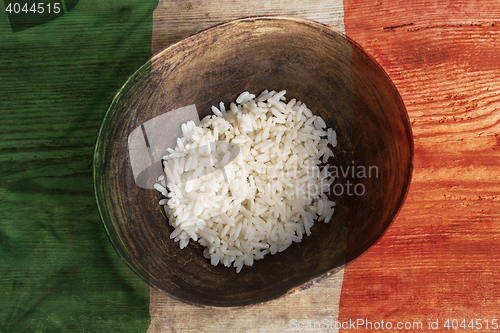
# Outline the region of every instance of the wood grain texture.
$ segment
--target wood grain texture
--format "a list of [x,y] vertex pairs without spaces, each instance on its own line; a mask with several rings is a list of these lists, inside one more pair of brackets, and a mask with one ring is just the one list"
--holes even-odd
[[117,256],[104,232],[95,203],[91,166],[95,141],[103,116],[113,96],[130,74],[150,57],[152,14],[155,4],[151,1],[93,1],[82,1],[72,10],[49,22],[18,32],[13,32],[3,5],[0,14],[0,180],[0,332],[109,332],[111,326],[114,331],[145,331],[149,324],[149,289]]
[[243,17],[269,15],[289,15],[314,20],[331,26],[340,31],[344,32],[343,19],[343,5],[342,0],[316,0],[304,2],[299,0],[277,1],[262,0],[246,1],[225,0],[214,2],[203,0],[178,0],[172,1],[160,0],[154,14],[153,34],[152,43],[153,54],[157,52],[170,44],[201,30],[221,23]]
[[365,1],[349,0],[345,2],[345,18],[346,34],[358,42],[380,62],[395,83],[405,101],[412,124],[415,142],[414,176],[406,202],[398,217],[383,238],[363,256],[346,268],[339,319],[364,318],[376,321],[420,321],[427,325],[427,319],[440,319],[440,329],[447,319],[491,319],[499,317],[500,299],[499,281],[496,273],[500,268],[500,139],[500,75],[499,71],[500,25],[496,21],[500,14],[497,4],[493,1],[381,1],[371,4]]
[[[367,249],[386,229],[400,205],[409,183],[412,152],[409,123],[403,104],[393,85],[374,62],[345,36],[326,26],[299,19],[266,17],[238,20],[204,31],[165,50],[130,78],[108,110],[97,141],[94,168],[96,196],[101,215],[111,240],[127,263],[146,281],[175,298],[194,304],[213,306],[243,306],[268,301],[284,295],[291,290],[340,268],[347,262]],[[345,176],[335,180],[342,190],[350,179],[367,189],[364,195],[343,195],[331,190],[325,194],[337,203],[333,223],[316,223],[310,235],[284,252],[270,256],[238,274],[220,265],[215,268],[203,255],[203,250],[197,242],[183,250],[174,242],[169,240],[172,231],[162,209],[156,204],[161,198],[159,191],[137,187],[129,161],[135,152],[148,149],[143,141],[130,140],[130,133],[168,111],[195,104],[201,120],[210,113],[210,106],[222,101],[229,105],[243,91],[259,92],[265,89],[284,90],[290,95],[304,103],[330,127],[334,127],[340,140],[334,151],[335,159],[330,162],[343,168],[355,162],[368,166],[375,165],[382,176],[352,180]],[[151,146],[156,142],[158,151],[164,151],[166,139],[172,132],[159,124],[154,131],[146,130]],[[370,126],[358,125],[366,116],[371,118]],[[351,59],[362,59],[355,67],[351,66]],[[370,146],[362,143],[367,136],[372,141]],[[360,207],[369,210],[368,216]],[[364,89],[356,90],[362,83]],[[373,207],[385,207],[375,211]]]
[[[298,323],[316,322],[325,320],[336,322],[338,314],[338,303],[342,286],[343,269],[323,280],[319,283],[310,288],[290,294],[282,298],[266,303],[238,309],[214,308],[201,308],[187,305],[177,301],[151,288],[151,303],[150,307],[151,323],[148,333],[202,332],[297,332]],[[337,332],[337,330],[329,330],[329,332]]]
[[[202,324],[204,332],[222,332],[235,331],[258,332],[282,332],[290,329],[290,320],[315,320],[319,317],[336,321],[338,314],[338,306],[342,284],[343,268],[339,272],[325,279],[321,283],[271,302],[237,310],[214,308],[198,308],[173,299],[152,288],[150,308],[151,324],[148,332],[180,332],[199,331]],[[206,1],[198,1],[196,5],[186,1],[161,1],[154,13],[153,38],[153,53],[157,52],[168,45],[197,31],[219,23],[240,17],[256,15],[272,15],[285,14],[312,19],[331,25],[343,32],[343,1],[334,1],[318,1],[319,6],[311,6],[303,3],[258,1],[250,2],[223,2],[215,8]],[[220,10],[220,6],[226,6],[226,10]]]

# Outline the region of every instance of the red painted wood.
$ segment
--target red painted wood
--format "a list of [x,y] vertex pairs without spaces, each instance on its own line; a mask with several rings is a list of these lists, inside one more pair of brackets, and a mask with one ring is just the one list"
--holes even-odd
[[394,326],[399,322],[421,322],[423,326],[403,331],[428,332],[428,320],[439,321],[439,331],[443,331],[447,319],[466,319],[467,326],[473,318],[475,327],[457,328],[462,332],[478,332],[476,319],[482,319],[481,330],[486,331],[486,319],[491,330],[492,319],[500,319],[500,278],[497,273],[500,269],[500,23],[500,7],[496,1],[402,1],[396,0],[376,1],[344,0],[346,33],[376,58],[394,81],[406,104],[413,128],[415,143],[414,177],[405,204],[387,233],[366,253],[346,267],[340,305],[339,322],[361,319],[380,323],[390,321]]

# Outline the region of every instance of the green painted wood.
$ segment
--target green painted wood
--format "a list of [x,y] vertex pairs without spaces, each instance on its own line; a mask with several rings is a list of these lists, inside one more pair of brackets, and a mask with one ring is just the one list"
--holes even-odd
[[149,287],[128,268],[114,251],[102,226],[95,202],[92,177],[93,150],[101,121],[114,95],[131,73],[151,57],[152,13],[158,1],[125,1],[82,0],[69,2],[73,8],[54,20],[13,33],[4,5],[0,6],[0,332],[145,332],[149,325]]

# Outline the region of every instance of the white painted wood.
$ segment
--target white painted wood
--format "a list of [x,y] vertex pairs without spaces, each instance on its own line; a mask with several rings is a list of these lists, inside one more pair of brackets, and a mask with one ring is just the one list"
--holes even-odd
[[156,53],[170,44],[201,30],[234,19],[251,16],[262,15],[289,15],[317,21],[331,26],[340,31],[345,32],[343,20],[344,16],[342,0],[313,0],[309,1],[293,0],[286,1],[256,0],[251,1],[239,0],[222,0],[217,2],[204,0],[160,0],[158,5],[153,14],[153,27],[152,50]]
[[[214,308],[202,308],[186,304],[175,300],[152,288],[150,304],[151,323],[148,333],[173,332],[296,332],[299,324],[335,322],[338,318],[339,305],[343,276],[343,269],[307,289],[291,294],[270,302],[240,309]],[[215,3],[207,0],[160,0],[153,16],[152,52],[155,53],[171,44],[198,31],[220,23],[239,18],[260,15],[288,15],[318,21],[345,33],[343,4],[342,0],[317,0],[305,1],[295,0],[285,1],[257,0],[253,1],[223,0]],[[328,329],[332,332],[338,331]]]
[[151,300],[150,306],[151,322],[148,333],[200,332],[206,333],[237,332],[300,332],[299,327],[305,327],[315,325],[322,328],[309,331],[316,332],[321,331],[338,332],[334,324],[338,320],[339,304],[343,278],[343,269],[305,290],[299,291],[270,302],[237,309],[225,308],[202,308],[177,301],[156,290],[151,289]]

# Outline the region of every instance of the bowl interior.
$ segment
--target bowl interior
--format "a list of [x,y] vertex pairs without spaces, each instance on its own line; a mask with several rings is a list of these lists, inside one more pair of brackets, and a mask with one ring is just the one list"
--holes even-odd
[[[116,96],[104,119],[95,150],[94,173],[97,202],[105,228],[118,253],[140,277],[173,297],[190,303],[217,306],[241,306],[274,299],[301,285],[338,269],[367,250],[387,229],[404,200],[411,179],[413,150],[411,131],[405,107],[395,87],[381,67],[352,40],[328,27],[314,22],[282,17],[261,17],[237,20],[203,31],[172,45],[158,54],[132,76]],[[174,228],[169,226],[162,208],[157,204],[161,197],[158,191],[137,186],[131,164],[131,153],[128,146],[131,134],[150,120],[183,107],[194,105],[201,118],[210,113],[210,107],[222,101],[227,105],[245,90],[257,94],[264,90],[287,90],[287,100],[294,98],[303,102],[337,132],[339,145],[334,149],[335,157],[332,169],[338,176],[328,196],[337,203],[331,223],[316,222],[310,235],[281,253],[267,256],[236,274],[235,269],[212,265],[202,256],[203,248],[194,241],[183,250],[168,237]],[[173,135],[168,131],[164,132],[165,141]]]

